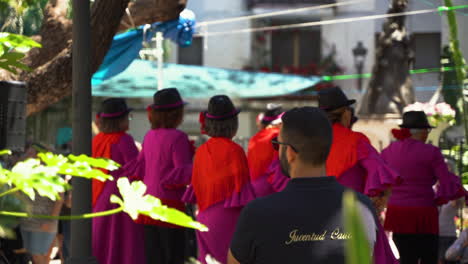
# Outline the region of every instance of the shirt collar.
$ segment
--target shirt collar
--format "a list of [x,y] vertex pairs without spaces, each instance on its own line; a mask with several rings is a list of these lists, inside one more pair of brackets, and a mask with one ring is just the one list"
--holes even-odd
[[323,177],[318,177],[298,178],[294,178],[290,180],[287,186],[287,189],[294,189],[303,187],[312,188],[320,188],[337,185],[338,183],[335,177],[331,176],[321,176]]

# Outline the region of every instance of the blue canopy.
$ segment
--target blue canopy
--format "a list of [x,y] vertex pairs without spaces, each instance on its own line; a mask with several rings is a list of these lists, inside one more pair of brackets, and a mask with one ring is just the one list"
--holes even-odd
[[103,81],[112,77],[124,71],[139,55],[139,51],[141,50],[143,41],[152,39],[155,33],[159,31],[163,33],[164,37],[170,39],[179,45],[183,46],[187,46],[191,45],[194,31],[195,21],[195,17],[192,11],[185,9],[180,15],[179,19],[166,22],[159,22],[152,24],[150,29],[146,31],[143,25],[137,28],[115,36],[110,48],[105,57],[103,62],[98,70],[92,77],[92,85],[98,85]]
[[[313,86],[322,81],[322,78],[318,76],[304,77],[296,75],[242,71],[238,70],[231,70],[198,66],[194,66],[174,64],[164,64],[164,87],[177,87],[184,98],[208,98],[217,94],[225,94],[234,97],[246,98],[280,96],[294,93]],[[157,89],[157,67],[154,62],[143,60],[135,60],[125,71],[118,75],[97,85],[93,85],[93,96],[114,97],[124,97],[128,98],[137,97],[152,97]]]

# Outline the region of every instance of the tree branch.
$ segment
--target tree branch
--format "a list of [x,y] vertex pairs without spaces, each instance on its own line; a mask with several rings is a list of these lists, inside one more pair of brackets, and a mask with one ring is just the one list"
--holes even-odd
[[108,50],[116,33],[129,2],[129,0],[101,0],[94,2],[91,15],[92,38],[91,36],[93,53],[92,62],[92,72],[94,72],[98,69]]
[[[34,49],[29,52],[25,60],[29,67],[33,69],[46,63],[52,59],[64,49],[68,46],[72,36],[72,22],[67,18],[68,0],[52,0],[45,6],[43,23],[40,30],[39,41],[43,47],[39,49]],[[25,76],[21,76],[23,80]]]
[[[152,23],[160,21],[167,21],[177,19],[180,13],[186,6],[188,0],[138,0],[138,1],[130,3],[128,7],[131,15],[136,26]],[[124,16],[122,19],[122,23],[118,30],[123,31],[129,29],[128,25],[132,24],[128,16]]]
[[[21,74],[20,79],[28,83],[28,93],[27,116],[38,112],[70,95],[72,90],[72,75],[71,23],[66,17],[65,0],[54,0],[48,4],[44,24],[41,30],[41,41],[44,48],[28,53],[28,61],[32,67],[36,67],[33,72]],[[125,29],[120,27],[122,18],[130,0],[96,0],[93,6],[91,17],[93,58],[92,63],[92,72],[96,71],[102,62],[111,44],[113,37],[118,29]],[[135,3],[132,2],[131,9],[136,25],[152,23],[158,21],[165,21],[175,19],[185,7],[186,0],[139,0]]]

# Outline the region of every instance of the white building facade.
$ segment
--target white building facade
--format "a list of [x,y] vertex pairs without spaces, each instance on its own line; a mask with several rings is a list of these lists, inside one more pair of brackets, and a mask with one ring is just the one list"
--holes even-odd
[[[257,69],[266,68],[285,72],[282,68],[294,67],[298,68],[307,67],[312,64],[316,65],[334,49],[336,53],[335,60],[344,75],[357,73],[352,51],[360,40],[367,50],[363,72],[370,73],[374,62],[376,36],[381,30],[384,19],[376,19],[323,25],[292,29],[251,33],[230,34],[197,38],[192,49],[181,56],[173,56],[173,61],[183,63],[184,58],[199,52],[197,64],[207,66],[234,69]],[[254,0],[198,0],[188,2],[188,8],[195,12],[198,22],[218,20],[235,17],[336,3],[345,4],[332,8],[312,10],[265,18],[210,25],[199,28],[200,33],[226,32],[257,27],[295,24],[316,21],[324,21],[384,14],[387,12],[389,1],[380,0],[356,1],[350,5],[348,0]],[[445,16],[436,12],[406,16],[406,26],[415,51],[415,69],[424,68],[435,68],[440,66],[440,51],[448,42],[448,28]],[[439,84],[439,73],[412,75],[418,101],[428,101]],[[468,57],[468,10],[461,9],[457,14],[460,40],[464,55]],[[406,11],[436,9],[443,1],[435,0],[411,0]],[[353,97],[361,97],[356,79],[335,81]],[[455,0],[454,5],[463,4],[464,0]],[[264,44],[258,45],[259,35]],[[366,87],[368,80],[364,80],[362,87]]]

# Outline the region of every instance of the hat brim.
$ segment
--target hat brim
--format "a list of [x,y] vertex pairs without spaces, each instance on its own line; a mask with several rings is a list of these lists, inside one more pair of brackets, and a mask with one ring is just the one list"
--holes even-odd
[[265,124],[269,124],[276,125],[282,123],[282,117],[284,116],[285,112],[282,112],[282,113],[278,115],[273,117],[273,118],[266,116],[265,116],[260,120]]
[[215,116],[211,115],[207,112],[204,112],[204,114],[207,119],[216,120],[224,120],[232,118],[238,115],[241,111],[240,109],[234,109],[236,110],[227,115],[221,116]]
[[118,118],[124,116],[128,114],[135,109],[131,108],[128,108],[124,111],[119,113],[109,113],[111,114],[105,113],[99,113],[99,116],[102,118]]
[[414,126],[402,124],[398,126],[401,128],[414,129],[432,129],[436,127],[434,127],[429,125],[425,126]]
[[352,105],[356,103],[356,100],[354,99],[350,99],[352,100],[347,100],[347,102],[345,104],[337,106],[329,107],[320,107],[322,110],[327,111],[333,111],[343,107],[346,107]]
[[166,111],[176,109],[184,106],[188,104],[188,102],[182,101],[182,103],[178,105],[174,106],[175,105],[165,105],[157,106],[153,104],[151,106],[152,109],[156,111]]

